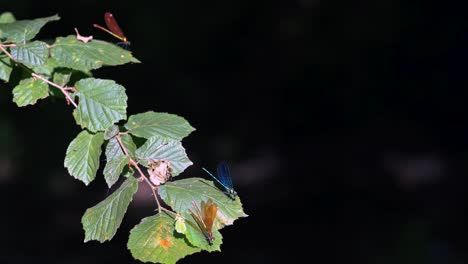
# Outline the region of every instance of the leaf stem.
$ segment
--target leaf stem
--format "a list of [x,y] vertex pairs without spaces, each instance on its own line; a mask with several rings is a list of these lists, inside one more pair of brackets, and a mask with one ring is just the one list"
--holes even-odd
[[70,103],[76,108],[78,107],[67,91],[70,90],[69,87],[63,87],[59,85],[48,80],[42,76],[35,73],[31,73],[34,78],[40,79],[48,84],[53,86],[57,88],[65,95],[68,104],[69,103]]
[[175,212],[173,212],[173,211],[163,207],[161,207],[162,210],[169,213],[174,215],[175,216],[179,215]]
[[162,210],[166,210],[166,208],[163,208],[161,205],[156,192],[157,187],[155,188],[151,183],[149,179],[148,179],[140,168],[138,162],[132,159],[133,158],[129,155],[128,151],[123,143],[119,132],[115,137],[124,153],[130,159],[129,164],[130,165],[136,169],[139,173],[141,178],[146,182],[152,191],[153,195],[158,207],[158,210],[159,214]]
[[0,50],[2,50],[4,54],[5,53],[12,61],[16,61],[12,55],[4,48],[7,47],[13,47],[11,46],[15,44],[10,44],[8,45],[0,45]]
[[131,164],[133,160],[133,163],[136,163],[130,156],[128,152],[128,151],[123,143],[121,138],[119,134],[118,133],[115,137],[119,144],[121,148],[124,152],[125,155],[130,158],[130,162]]

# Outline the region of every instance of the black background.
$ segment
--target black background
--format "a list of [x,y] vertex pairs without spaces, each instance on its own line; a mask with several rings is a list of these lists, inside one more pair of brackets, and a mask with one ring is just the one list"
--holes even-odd
[[[185,258],[179,263],[280,263],[296,261],[302,263],[467,263],[466,178],[468,174],[466,108],[467,36],[466,9],[452,1],[339,1],[335,0],[261,1],[68,1],[0,0],[0,11],[13,11],[19,20],[60,14],[61,21],[48,24],[38,37],[43,39],[73,34],[75,26],[84,35],[115,42],[112,37],[91,27],[93,23],[104,24],[103,12],[112,11],[131,43],[131,51],[142,63],[100,69],[95,72],[96,77],[113,79],[127,88],[129,115],[150,110],[173,113],[185,117],[197,130],[183,141],[193,165],[183,174],[188,177],[202,176],[201,167],[215,168],[220,159],[231,163],[234,183],[249,216],[223,230],[222,253],[200,253]],[[143,191],[129,209],[121,227],[112,241],[102,244],[95,242],[83,243],[84,235],[80,221],[84,211],[106,197],[108,190],[101,176],[88,187],[68,175],[62,164],[66,147],[80,130],[74,123],[70,107],[60,100],[44,100],[32,107],[18,108],[11,101],[11,86],[1,84],[0,109],[0,194],[1,208],[0,263],[135,263],[126,247],[129,230],[144,217],[153,214],[152,198]]]

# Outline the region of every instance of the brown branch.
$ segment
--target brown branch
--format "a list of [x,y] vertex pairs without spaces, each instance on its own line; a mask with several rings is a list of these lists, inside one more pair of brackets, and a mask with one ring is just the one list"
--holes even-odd
[[139,173],[140,174],[140,178],[144,180],[148,185],[152,191],[153,195],[158,207],[158,210],[159,214],[162,210],[166,210],[161,205],[156,192],[155,188],[150,181],[145,175],[141,169],[140,169],[139,165],[136,161],[132,159],[122,141],[120,134],[119,134],[115,136],[115,137],[124,153],[130,160],[129,165],[130,165],[136,169]]
[[0,50],[4,51],[2,52],[4,53],[13,61],[15,61],[14,57],[4,48],[6,47],[10,47],[10,45],[0,45]]
[[166,208],[162,207],[161,208],[162,210],[169,213],[174,215],[175,216],[179,215],[177,213],[170,210]]
[[[37,74],[33,72],[32,74],[33,78],[40,79],[48,84],[57,88],[64,94],[66,98],[67,104],[72,104],[77,109],[77,105],[74,101],[70,96],[68,92],[68,91],[72,90],[72,91],[76,90],[72,87],[63,87],[48,80],[42,76]],[[16,62],[15,58],[4,48],[7,47],[13,47],[17,45],[15,44],[0,44],[0,50],[8,56],[11,60]],[[29,68],[25,67],[27,70],[31,71]],[[24,65],[20,64],[20,65],[24,67]]]
[[[116,137],[117,141],[118,141],[121,148],[124,152],[126,156],[130,159],[129,165],[133,167],[137,170],[140,175],[140,179],[143,179],[148,185],[152,191],[153,196],[157,204],[158,208],[158,212],[164,211],[172,214],[177,215],[178,214],[166,208],[162,207],[158,197],[157,190],[159,186],[154,186],[149,179],[148,179],[140,168],[138,163],[132,159],[122,141],[120,135],[128,134],[130,132],[120,132]],[[77,91],[74,87],[61,86],[55,83],[50,81],[42,76],[33,72],[32,73],[32,78],[39,79],[52,86],[58,89],[63,93],[66,98],[67,103],[70,104],[70,103],[76,108],[78,107],[75,101],[71,97],[68,91]],[[8,56],[12,61],[16,62],[15,58],[5,49],[8,47],[15,47],[17,44],[0,44],[0,50]],[[22,64],[19,65],[23,66]],[[29,68],[26,69],[30,70]]]
[[75,108],[79,107],[77,105],[70,96],[68,92],[66,91],[68,90],[70,90],[65,87],[63,87],[48,80],[42,76],[35,73],[31,73],[34,78],[40,79],[48,84],[53,86],[57,88],[65,95],[68,104],[69,103],[71,103]]
[[63,87],[65,91],[69,91],[76,92],[76,88],[74,87],[65,86]]

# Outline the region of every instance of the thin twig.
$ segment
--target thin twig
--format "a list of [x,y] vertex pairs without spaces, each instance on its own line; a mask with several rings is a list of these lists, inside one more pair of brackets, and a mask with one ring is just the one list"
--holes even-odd
[[141,177],[148,185],[152,191],[153,195],[158,207],[158,211],[161,212],[162,208],[161,210],[162,207],[160,203],[155,189],[148,178],[146,177],[138,165],[138,163],[134,161],[134,160],[130,158],[130,164],[135,168],[136,168],[139,173]]
[[130,158],[130,163],[132,160],[132,159],[129,154],[125,146],[122,141],[120,136],[118,135],[117,134],[115,138],[117,139],[117,140],[121,148],[124,152],[125,155]]
[[161,208],[162,210],[169,213],[174,214],[172,215],[177,216],[178,214],[177,213],[170,210],[166,208],[162,207]]
[[146,176],[144,178],[148,185],[151,189],[153,193],[153,197],[154,196],[157,203],[158,209],[158,211],[160,214],[162,207],[158,198],[156,190],[157,190],[157,187],[155,188],[154,189],[151,183]]
[[136,169],[139,173],[140,174],[140,178],[144,180],[148,185],[152,191],[153,195],[158,207],[158,211],[159,213],[164,209],[161,205],[154,187],[151,183],[149,179],[148,179],[140,168],[137,162],[131,158],[128,152],[128,151],[124,145],[120,136],[120,134],[119,134],[115,136],[121,148],[126,156],[130,158],[129,165],[130,165]]
[[32,73],[32,76],[35,78],[41,79],[43,81],[59,89],[65,95],[67,102],[71,103],[75,108],[79,107],[77,105],[70,96],[66,88],[52,82],[48,80],[42,76],[35,73]]
[[[71,87],[63,87],[48,80],[43,77],[42,76],[35,73],[31,73],[34,78],[40,79],[45,82],[59,89],[65,96],[68,104],[72,104],[75,108],[77,108],[77,104],[72,99],[67,91],[71,90],[75,90]],[[13,47],[17,45],[15,44],[0,44],[0,50],[8,56],[11,60],[16,62],[15,58],[4,48],[7,47]],[[23,66],[22,64],[19,65]],[[26,69],[30,70],[29,68]]]
[[74,87],[64,86],[64,90],[67,91],[69,91],[76,92],[76,88]]
[[2,50],[11,60],[15,61],[14,57],[3,47],[9,47],[5,45],[0,45],[0,50]]

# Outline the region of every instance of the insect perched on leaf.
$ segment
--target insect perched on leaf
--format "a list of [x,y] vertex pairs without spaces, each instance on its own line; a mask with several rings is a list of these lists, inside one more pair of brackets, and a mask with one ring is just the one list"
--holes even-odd
[[118,39],[122,41],[117,44],[122,46],[127,47],[131,44],[130,43],[125,36],[122,31],[112,13],[108,12],[107,11],[104,15],[105,22],[107,26],[109,29],[106,28],[96,24],[93,24],[93,26],[102,30],[110,34]]
[[210,173],[207,169],[203,168],[202,169],[206,172],[222,186],[225,190],[225,194],[233,200],[237,197],[237,194],[233,187],[232,180],[231,181],[230,171],[228,166],[225,162],[221,162],[218,166],[217,171],[217,177]]
[[201,211],[194,200],[192,203],[195,209],[195,212],[189,209],[189,211],[192,216],[197,223],[202,232],[210,245],[212,245],[214,238],[212,231],[212,228],[217,214],[218,208],[216,204],[210,199],[207,202],[201,201]]

